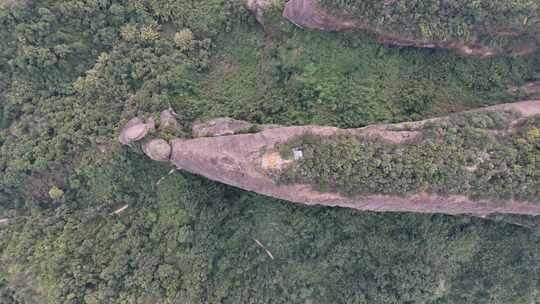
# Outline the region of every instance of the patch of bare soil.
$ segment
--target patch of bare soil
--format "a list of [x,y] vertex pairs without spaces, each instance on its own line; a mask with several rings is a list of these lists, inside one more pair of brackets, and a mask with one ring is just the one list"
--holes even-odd
[[283,14],[284,17],[301,28],[307,28],[330,32],[335,31],[341,31],[351,29],[358,28],[361,24],[355,20],[342,18],[331,15],[318,7],[314,1],[310,0],[290,0],[286,5]]

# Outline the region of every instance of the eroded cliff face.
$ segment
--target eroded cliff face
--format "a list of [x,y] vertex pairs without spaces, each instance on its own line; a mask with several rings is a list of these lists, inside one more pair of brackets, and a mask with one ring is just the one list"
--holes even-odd
[[[383,139],[395,143],[399,143],[417,136],[421,127],[434,119],[410,123],[374,125],[357,129],[342,129],[320,126],[293,126],[289,127],[273,126],[258,126],[262,131],[254,133],[244,133],[249,124],[242,124],[241,128],[235,129],[231,126],[238,125],[238,120],[216,120],[230,125],[219,127],[215,121],[207,123],[214,128],[229,130],[228,135],[207,133],[198,138],[186,139],[173,139],[169,141],[171,154],[168,159],[177,169],[187,171],[220,182],[243,189],[293,202],[311,205],[337,206],[369,211],[416,212],[425,213],[468,214],[484,216],[494,213],[506,213],[540,215],[540,202],[510,201],[495,202],[483,200],[476,201],[464,196],[442,196],[419,193],[407,196],[367,195],[354,197],[344,196],[336,192],[320,192],[313,190],[309,184],[281,184],[276,181],[275,175],[302,157],[301,152],[292,159],[283,159],[278,151],[280,145],[305,134],[311,134],[323,136],[353,135],[358,136],[379,136]],[[518,112],[521,118],[540,115],[540,100],[505,104],[487,108],[480,111],[495,110],[510,110]],[[157,141],[149,134],[144,140],[144,153],[152,150],[151,143],[159,144],[159,151],[166,150],[161,156],[169,153],[164,140]],[[140,127],[131,122],[122,130],[120,139],[127,139],[125,135]],[[131,138],[126,144],[131,144],[141,140],[140,135]],[[167,161],[166,157],[157,159],[154,154],[149,155],[152,159]],[[198,123],[195,130],[200,130],[202,124]],[[145,123],[139,119],[140,125]]]
[[[359,20],[349,15],[345,11],[341,14],[332,13],[322,7],[314,0],[291,0],[286,3],[283,13],[283,17],[300,27],[330,32],[342,31],[356,29],[365,30],[373,33],[378,36],[377,41],[383,44],[399,46],[406,46],[422,48],[433,48],[452,49],[465,56],[473,56],[483,58],[487,58],[499,55],[522,56],[530,55],[540,48],[538,42],[532,39],[520,39],[525,33],[518,30],[507,30],[483,29],[481,34],[497,39],[514,39],[515,43],[511,43],[506,47],[495,47],[474,38],[467,41],[453,40],[436,40],[420,39],[406,36],[383,27],[372,25],[366,20]],[[398,1],[390,0],[384,2],[384,6],[389,6],[396,5]]]

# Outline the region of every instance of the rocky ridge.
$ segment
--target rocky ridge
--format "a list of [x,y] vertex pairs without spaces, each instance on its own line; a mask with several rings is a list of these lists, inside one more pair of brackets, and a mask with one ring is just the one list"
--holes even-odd
[[[522,56],[526,56],[532,54],[540,47],[536,41],[529,41],[512,44],[508,49],[501,49],[490,46],[479,41],[439,40],[430,40],[407,37],[380,27],[374,26],[363,20],[359,20],[349,16],[344,11],[341,17],[331,13],[327,10],[316,3],[316,0],[291,0],[286,3],[283,13],[283,17],[299,27],[329,32],[333,32],[357,29],[369,31],[377,35],[377,41],[382,44],[409,47],[452,49],[464,56],[471,56],[483,58],[487,58],[499,55]],[[509,37],[520,37],[524,33],[517,31],[488,30],[484,33],[494,38]],[[384,3],[387,6],[395,5],[398,1],[389,0]],[[258,11],[259,16],[262,13]]]
[[[396,143],[413,138],[419,134],[419,129],[426,123],[435,119],[407,123],[374,125],[357,129],[343,129],[321,126],[293,126],[289,127],[273,126],[254,133],[244,133],[245,128],[233,130],[227,124],[235,120],[227,119],[219,119],[205,123],[198,123],[196,129],[205,128],[224,129],[229,131],[225,134],[205,133],[210,137],[202,137],[187,139],[178,138],[167,141],[160,139],[152,139],[143,144],[143,152],[153,159],[163,161],[170,161],[177,169],[187,171],[223,183],[250,191],[302,204],[315,205],[337,206],[369,211],[381,211],[459,214],[469,214],[484,216],[495,213],[506,213],[540,215],[540,204],[512,200],[496,204],[488,201],[476,201],[464,196],[441,196],[422,193],[406,196],[374,195],[347,197],[334,192],[318,192],[313,190],[310,185],[300,184],[288,185],[278,184],[272,175],[294,161],[282,159],[277,151],[279,145],[307,133],[324,136],[333,136],[341,134],[349,134],[367,136],[379,136],[384,139]],[[510,110],[518,112],[523,117],[540,115],[540,100],[533,100],[489,107],[478,111],[500,110]],[[134,130],[143,129],[146,124],[142,119],[138,119],[138,124],[128,123],[121,132],[120,139],[125,138]],[[143,140],[137,132],[133,132],[137,139],[133,142]],[[226,125],[220,127],[220,121]]]

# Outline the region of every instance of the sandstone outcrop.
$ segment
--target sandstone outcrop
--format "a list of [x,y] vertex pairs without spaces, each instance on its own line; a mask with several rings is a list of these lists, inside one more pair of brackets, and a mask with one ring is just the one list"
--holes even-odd
[[140,140],[146,136],[149,132],[155,129],[155,123],[152,118],[148,119],[146,123],[141,119],[136,117],[130,120],[123,128],[120,133],[119,140],[122,144],[126,145]]
[[226,117],[221,118],[217,118],[204,122],[197,122],[193,124],[192,129],[192,133],[193,137],[214,137],[218,136],[231,135],[243,132],[248,130],[252,127],[251,123]]
[[[156,130],[154,116],[149,116],[145,123],[141,118],[136,117],[128,121],[128,123],[124,126],[120,132],[119,138],[120,144],[129,145],[135,142],[142,142],[140,146],[141,150],[151,159],[157,161],[168,161],[171,153],[171,145],[165,140],[160,138],[146,139],[145,138],[149,133]],[[159,127],[160,131],[170,130],[174,131],[178,129],[179,125],[172,113],[167,110],[160,113],[160,123]]]
[[171,147],[167,141],[163,139],[157,138],[159,139],[152,139],[146,142],[142,146],[142,150],[147,156],[153,160],[158,161],[168,161],[171,153]]
[[[315,0],[291,0],[286,3],[282,16],[301,28],[308,28],[323,31],[332,32],[356,29],[365,30],[378,35],[377,42],[389,45],[424,48],[431,48],[454,49],[460,54],[466,56],[473,56],[483,58],[487,58],[499,55],[524,56],[531,54],[540,48],[537,41],[524,41],[511,44],[508,48],[504,49],[496,48],[482,43],[478,40],[468,41],[434,40],[419,39],[414,37],[407,37],[380,27],[374,26],[363,20],[358,20],[348,16],[345,11],[341,16],[336,16],[318,5]],[[518,31],[508,31],[486,30],[482,33],[488,35],[494,38],[503,37],[511,37],[515,38],[524,34]],[[387,0],[383,3],[388,6],[396,4],[398,1],[391,0]]]
[[[272,176],[301,157],[301,153],[295,154],[295,159],[282,159],[276,148],[280,145],[306,133],[324,136],[333,136],[341,134],[365,135],[375,135],[396,143],[418,136],[420,127],[432,120],[388,125],[382,124],[356,129],[339,129],[334,127],[314,126],[300,126],[263,128],[261,132],[226,135],[232,132],[215,132],[218,136],[189,139],[175,139],[170,142],[171,150],[169,161],[178,169],[197,174],[216,181],[247,190],[293,202],[311,205],[337,206],[369,211],[416,212],[427,213],[466,214],[485,216],[495,213],[506,213],[540,215],[540,204],[518,201],[493,202],[484,200],[473,200],[464,196],[442,196],[424,193],[418,193],[406,196],[376,195],[368,195],[353,197],[347,197],[335,192],[320,192],[313,190],[309,184],[278,184]],[[498,105],[477,111],[496,110],[510,110],[518,112],[523,117],[540,115],[540,100]],[[164,161],[166,153],[157,158]]]

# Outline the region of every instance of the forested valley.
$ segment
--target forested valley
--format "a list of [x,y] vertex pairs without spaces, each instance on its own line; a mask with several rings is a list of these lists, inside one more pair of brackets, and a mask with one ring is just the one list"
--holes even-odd
[[[540,303],[540,220],[534,217],[495,215],[485,219],[472,217],[398,213],[372,213],[336,208],[298,205],[242,191],[152,161],[117,143],[118,129],[132,117],[173,108],[186,131],[174,135],[188,137],[187,127],[195,120],[225,116],[257,123],[291,125],[319,124],[350,128],[376,123],[412,121],[525,98],[523,92],[508,89],[540,79],[540,51],[526,57],[500,56],[487,59],[460,56],[453,51],[383,46],[371,34],[360,31],[325,33],[298,28],[280,17],[284,2],[280,0],[267,11],[263,27],[239,0],[0,0],[0,303],[87,303],[432,303]],[[519,6],[519,15],[538,6]]]

